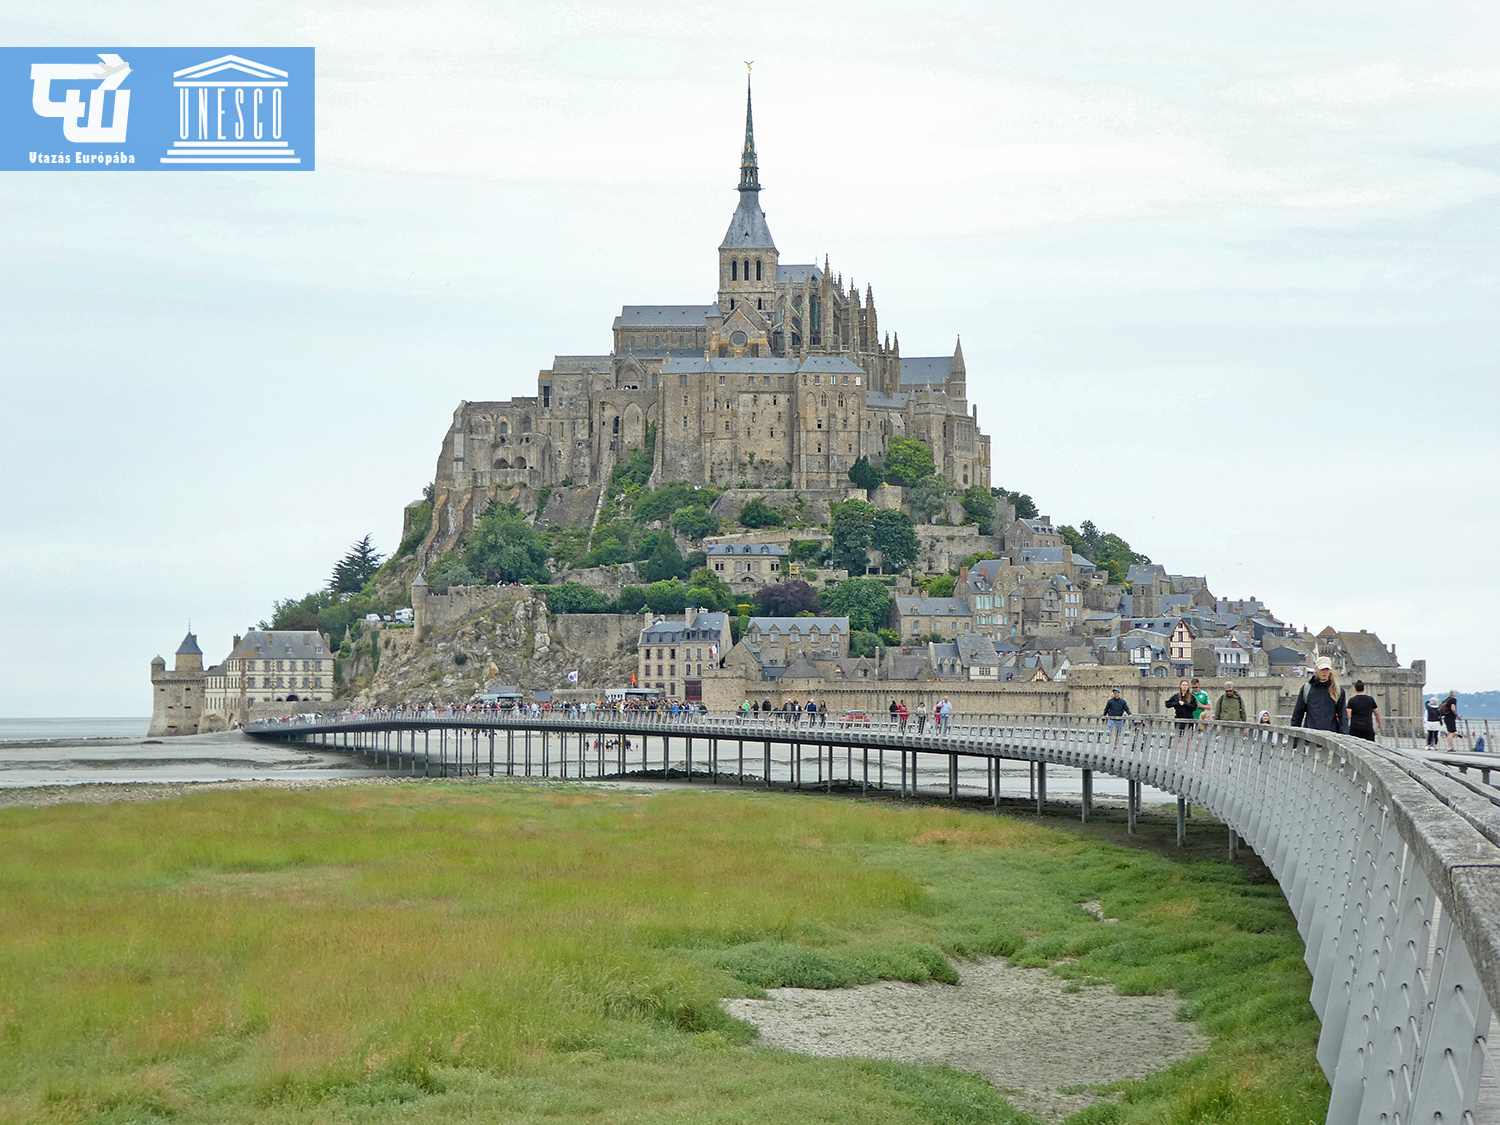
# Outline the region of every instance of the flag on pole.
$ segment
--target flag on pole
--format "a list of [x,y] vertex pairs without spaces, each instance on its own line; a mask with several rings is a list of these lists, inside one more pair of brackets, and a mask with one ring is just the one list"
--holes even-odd
[[579,677],[578,671],[574,670],[568,673],[568,679],[570,683],[577,684]]

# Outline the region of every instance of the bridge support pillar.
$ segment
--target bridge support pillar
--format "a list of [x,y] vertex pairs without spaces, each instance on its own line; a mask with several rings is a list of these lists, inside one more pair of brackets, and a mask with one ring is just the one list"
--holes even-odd
[[1127,780],[1127,831],[1129,835],[1135,835],[1138,807],[1138,791],[1139,781]]
[[958,797],[958,755],[951,753],[949,755],[949,796],[951,800],[956,802]]
[[1046,799],[1046,762],[1036,762],[1035,767],[1035,775],[1036,781],[1035,786],[1037,815],[1041,816]]
[[1081,822],[1087,822],[1091,816],[1093,793],[1093,771],[1085,768],[1082,772],[1081,813]]
[[1177,800],[1177,846],[1184,846],[1186,835],[1187,809],[1187,799],[1180,795]]
[[1239,838],[1235,828],[1228,828],[1228,851],[1230,860],[1234,860],[1237,858]]

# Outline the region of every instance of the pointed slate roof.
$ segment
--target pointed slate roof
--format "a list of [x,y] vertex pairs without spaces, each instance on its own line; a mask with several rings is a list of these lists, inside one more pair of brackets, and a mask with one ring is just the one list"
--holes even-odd
[[202,651],[198,645],[195,635],[189,631],[179,647],[176,651],[176,655],[202,655]]
[[745,143],[742,151],[741,180],[739,185],[740,201],[719,249],[775,249],[775,245],[759,203],[758,163],[754,143],[750,88],[747,76],[747,102]]

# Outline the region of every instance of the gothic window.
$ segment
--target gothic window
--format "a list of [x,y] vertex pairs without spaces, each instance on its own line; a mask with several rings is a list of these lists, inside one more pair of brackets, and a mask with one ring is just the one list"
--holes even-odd
[[506,435],[509,431],[508,422],[502,420],[499,425],[499,433],[502,435]]
[[826,407],[828,404],[828,399],[826,394],[822,394],[820,405]]
[[523,470],[527,468],[527,463],[524,457],[517,457],[514,463],[514,468]]
[[522,419],[522,433],[530,433],[532,430],[532,425],[530,417]]
[[758,281],[762,280],[762,259],[756,259],[755,264],[755,279]]
[[757,300],[757,310],[763,310],[763,300],[759,298]]
[[744,276],[746,281],[748,282],[750,278],[750,263],[749,259],[745,259],[743,264],[744,266]]
[[841,394],[838,398],[838,405],[841,410],[845,405],[844,398]]
[[731,265],[731,281],[738,281],[738,260],[732,260]]

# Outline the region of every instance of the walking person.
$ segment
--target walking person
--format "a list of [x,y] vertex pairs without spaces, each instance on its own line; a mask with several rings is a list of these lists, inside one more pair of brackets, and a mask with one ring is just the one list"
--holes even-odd
[[939,731],[946,731],[949,725],[952,709],[952,705],[948,696],[944,696],[943,700],[939,703],[935,709],[937,718]]
[[1202,729],[1201,722],[1211,709],[1211,702],[1208,693],[1202,689],[1200,681],[1196,676],[1191,682],[1191,692],[1197,704],[1197,708],[1193,717],[1199,724],[1198,729]]
[[1233,682],[1227,680],[1224,685],[1224,693],[1217,702],[1214,709],[1214,717],[1216,721],[1237,722],[1248,722],[1248,712],[1243,697],[1239,695]]
[[917,732],[920,736],[924,731],[927,715],[927,709],[925,700],[919,702],[917,712]]
[[1439,702],[1435,696],[1425,701],[1425,715],[1424,728],[1426,735],[1426,745],[1428,750],[1435,751],[1438,744],[1439,734],[1442,728],[1442,720],[1440,712]]
[[897,708],[897,716],[901,734],[906,731],[909,714],[908,706],[904,699],[899,701]]
[[898,723],[898,708],[897,701],[893,698],[890,702],[888,709],[890,723],[895,727]]
[[1456,724],[1459,718],[1456,690],[1450,690],[1439,709],[1439,714],[1446,733],[1447,748],[1451,752],[1454,748],[1454,740],[1456,736]]
[[1377,732],[1383,733],[1383,727],[1376,700],[1365,692],[1365,683],[1361,680],[1355,680],[1354,685],[1355,695],[1348,700],[1349,722],[1349,734],[1372,742],[1376,741]]
[[1185,679],[1180,682],[1179,691],[1175,694],[1167,697],[1164,708],[1174,711],[1177,730],[1181,733],[1190,727],[1198,709],[1198,701],[1190,689],[1189,682]]
[[1123,699],[1120,688],[1112,688],[1112,694],[1110,699],[1106,701],[1103,712],[1105,717],[1108,731],[1113,732],[1114,737],[1113,744],[1118,747],[1123,729],[1124,717],[1132,714],[1127,702]]
[[1338,733],[1347,729],[1347,710],[1345,694],[1339,687],[1329,657],[1319,657],[1314,674],[1300,690],[1293,712],[1290,725]]

